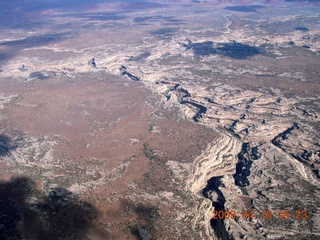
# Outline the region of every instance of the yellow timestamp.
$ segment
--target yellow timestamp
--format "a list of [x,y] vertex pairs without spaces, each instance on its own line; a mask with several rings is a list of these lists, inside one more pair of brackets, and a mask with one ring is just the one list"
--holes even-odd
[[288,219],[303,220],[307,220],[309,216],[308,215],[308,211],[306,210],[280,210],[276,211],[266,210],[255,212],[252,210],[244,210],[239,214],[234,210],[214,210],[212,219],[214,220],[223,219],[230,219],[241,218],[246,220],[249,219],[259,218],[264,219],[285,219],[290,220]]

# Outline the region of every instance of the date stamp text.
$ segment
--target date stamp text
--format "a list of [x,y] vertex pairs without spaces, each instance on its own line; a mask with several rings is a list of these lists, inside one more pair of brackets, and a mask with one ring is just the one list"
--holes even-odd
[[287,220],[291,219],[300,220],[307,220],[308,218],[308,211],[306,210],[282,210],[274,211],[268,210],[256,212],[252,210],[244,210],[240,213],[238,213],[234,210],[214,210],[212,219],[214,220],[223,219],[234,219],[238,217],[239,219],[239,217],[245,220],[257,218],[266,219],[282,219]]

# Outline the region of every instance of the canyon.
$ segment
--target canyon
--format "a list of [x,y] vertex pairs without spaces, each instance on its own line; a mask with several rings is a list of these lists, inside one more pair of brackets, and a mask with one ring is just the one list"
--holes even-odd
[[[1,168],[0,191],[1,216],[17,216],[0,222],[1,238],[59,239],[318,239],[320,234],[319,201],[320,156],[319,93],[320,18],[317,3],[265,2],[251,4],[208,1],[183,1],[170,4],[166,1],[153,1],[144,3],[93,3],[88,7],[75,10],[71,8],[36,9],[31,15],[40,14],[41,20],[23,28],[17,19],[10,28],[1,28],[0,51],[0,162]],[[214,211],[222,213],[233,212],[233,217],[220,216],[214,220]],[[40,224],[29,229],[28,218]],[[69,224],[63,224],[65,216]]]

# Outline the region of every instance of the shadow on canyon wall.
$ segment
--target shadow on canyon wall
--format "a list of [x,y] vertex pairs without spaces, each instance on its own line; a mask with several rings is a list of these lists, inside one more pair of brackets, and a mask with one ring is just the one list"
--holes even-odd
[[[202,190],[202,195],[206,198],[211,199],[212,203],[214,210],[218,212],[221,211],[225,212],[226,211],[225,206],[226,200],[223,194],[219,188],[222,184],[223,185],[221,176],[217,177],[214,177],[208,180],[207,183],[206,187]],[[224,221],[224,219],[213,219],[213,217],[210,221],[211,226],[215,231],[219,239],[229,240],[231,239],[226,228]],[[211,198],[211,195],[215,193],[217,195],[217,199],[213,200]]]

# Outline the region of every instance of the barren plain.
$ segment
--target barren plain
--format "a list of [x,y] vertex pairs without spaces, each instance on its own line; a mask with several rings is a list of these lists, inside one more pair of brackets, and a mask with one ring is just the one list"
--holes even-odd
[[320,68],[320,7],[318,2],[240,1],[233,3],[226,1],[93,1],[65,2],[58,0],[54,2],[45,1],[1,2],[0,55],[0,239],[263,239],[320,239],[320,103],[319,98]]

